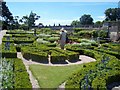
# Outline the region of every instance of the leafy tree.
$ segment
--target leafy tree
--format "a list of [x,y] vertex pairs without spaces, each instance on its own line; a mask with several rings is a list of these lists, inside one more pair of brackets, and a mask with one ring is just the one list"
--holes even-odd
[[0,11],[1,15],[0,16],[3,17],[2,23],[2,27],[3,29],[7,29],[11,27],[10,26],[13,22],[13,18],[12,13],[8,10],[10,9],[6,6],[6,2],[4,2],[0,1],[0,9],[1,13]]
[[74,20],[73,22],[72,20],[71,26],[79,26],[80,25],[80,21],[76,20]]
[[97,21],[93,24],[96,26],[102,26],[103,22],[99,21]]
[[118,20],[119,14],[120,13],[118,8],[107,8],[109,9],[105,10],[106,19],[104,20],[109,21],[114,21]]
[[22,26],[27,26],[28,28],[29,29],[30,29],[35,26],[35,21],[39,19],[41,17],[39,16],[35,13],[31,12],[29,16],[26,16],[28,15],[21,17],[23,18],[18,21],[25,24],[25,25]]
[[93,17],[92,19],[91,15],[83,14],[85,15],[81,16],[80,21],[82,25],[89,25],[93,24]]

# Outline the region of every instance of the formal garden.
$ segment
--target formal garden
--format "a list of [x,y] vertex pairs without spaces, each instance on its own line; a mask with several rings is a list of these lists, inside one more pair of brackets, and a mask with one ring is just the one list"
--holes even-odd
[[[0,47],[2,48],[2,57],[0,61],[1,72],[0,73],[2,79],[1,80],[0,85],[1,89],[8,88],[31,88],[33,87],[26,68],[24,61],[25,60],[29,62],[34,62],[38,64],[33,63],[29,65],[29,69],[38,82],[40,88],[49,88],[53,89],[58,88],[61,84],[65,83],[64,87],[65,89],[78,88],[81,90],[87,90],[85,89],[93,90],[93,89],[97,90],[106,89],[104,90],[109,90],[116,86],[113,84],[116,83],[118,84],[119,87],[120,83],[120,43],[118,43],[112,42],[106,39],[107,35],[107,31],[103,30],[89,30],[77,28],[74,29],[74,32],[67,32],[69,40],[69,41],[65,46],[65,50],[60,49],[59,40],[59,30],[52,30],[48,28],[43,28],[41,29],[37,29],[35,34],[33,30],[7,30],[6,34],[4,35],[2,39],[2,43]],[[81,60],[79,56],[82,55],[88,56],[96,60],[97,61],[87,63],[75,64],[73,64],[81,61]],[[18,58],[18,53],[22,53],[21,54],[23,58]],[[70,66],[69,63],[73,63]],[[110,85],[112,84],[113,86]]]

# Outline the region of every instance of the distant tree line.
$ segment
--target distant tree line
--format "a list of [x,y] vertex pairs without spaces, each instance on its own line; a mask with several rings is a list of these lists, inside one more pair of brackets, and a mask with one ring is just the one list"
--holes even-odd
[[110,8],[106,9],[104,13],[106,18],[104,19],[106,20],[100,21],[96,21],[94,24],[93,19],[91,16],[92,15],[86,14],[82,15],[79,20],[76,20],[72,21],[71,25],[74,26],[88,25],[91,25],[100,26],[106,21],[115,21],[120,20],[120,8]]

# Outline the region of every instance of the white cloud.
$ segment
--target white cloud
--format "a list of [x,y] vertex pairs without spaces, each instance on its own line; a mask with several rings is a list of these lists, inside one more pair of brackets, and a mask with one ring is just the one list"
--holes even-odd
[[102,21],[105,20],[105,16],[97,16],[94,20],[94,22],[98,21]]

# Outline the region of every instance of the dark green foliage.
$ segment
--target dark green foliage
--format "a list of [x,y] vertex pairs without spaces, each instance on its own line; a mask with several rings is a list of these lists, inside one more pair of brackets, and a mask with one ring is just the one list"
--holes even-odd
[[21,59],[14,59],[14,87],[15,89],[22,88],[30,88],[28,89],[32,88],[32,86],[30,82],[29,76],[27,72],[24,64],[23,63]]
[[34,61],[42,63],[48,63],[48,54],[45,52],[36,52],[38,53],[33,52],[35,53],[30,53],[30,58]]
[[24,43],[33,43],[35,39],[36,38],[25,37],[27,38],[22,37],[24,38],[18,37],[16,39],[16,36],[13,40],[15,41],[13,42],[17,44]]
[[43,47],[34,47],[35,46],[30,47],[32,46],[28,47],[30,46],[22,47],[21,51],[24,58],[29,59],[27,60],[32,59],[34,61],[40,62],[43,63],[47,63],[48,61],[48,56],[47,52],[42,52],[47,50],[47,48],[43,48],[46,46],[43,45]]
[[102,46],[98,48],[96,48],[94,49],[100,52],[102,52],[115,56],[120,59],[120,50],[119,52],[120,45],[108,44],[102,44]]
[[14,43],[14,41],[12,37],[13,36],[5,36],[2,38],[2,42],[7,42]]
[[81,15],[80,22],[82,25],[89,25],[93,24],[93,17],[92,19],[91,15],[86,15],[85,13],[82,17]]
[[49,47],[56,47],[56,43],[46,43],[45,45]]
[[74,20],[73,22],[72,20],[71,26],[75,26],[74,27],[76,26],[80,26],[80,21],[76,20]]
[[[75,73],[69,78],[66,84],[66,88],[79,88],[81,90],[83,89],[83,84],[84,80],[83,82],[85,76],[87,75],[85,74],[89,74],[88,77],[89,78],[89,82],[90,82],[92,83],[88,83],[93,87],[90,88],[94,88],[96,90],[101,90],[102,88],[106,90],[107,89],[107,85],[113,82],[115,82],[119,81],[120,77],[119,78],[120,74],[119,72],[120,70],[120,64],[119,66],[120,62],[116,57],[115,59],[115,57],[104,53],[104,55],[103,57],[102,53],[97,52],[92,50],[88,50],[83,52],[88,52],[87,54],[88,56],[88,54],[91,55],[94,54],[93,57],[98,61],[96,62],[92,62],[88,64],[84,65],[83,64],[83,68]],[[104,57],[109,57],[109,59],[106,59],[107,61],[102,62],[104,61],[102,60],[106,60],[105,59]],[[91,54],[88,53],[93,53]],[[89,72],[90,70],[91,72]],[[90,74],[88,73],[92,73]]]
[[26,70],[25,66],[22,61],[21,59],[15,58],[9,58],[5,59],[0,59],[2,60],[6,60],[1,64],[4,66],[1,66],[5,69],[6,68],[2,74],[3,76],[3,80],[2,84],[3,86],[4,84],[3,89],[7,89],[5,88],[12,90],[16,89],[20,89],[25,88],[23,89],[27,88],[31,89],[32,87],[32,86],[30,82],[29,76]]
[[64,61],[68,58],[67,57],[64,53],[62,53],[55,51],[51,50],[51,63],[59,63],[66,62]]
[[12,14],[7,6],[5,1],[3,2],[2,0],[0,3],[1,7],[0,9],[1,13],[0,11],[1,15],[1,17],[5,20],[3,21],[2,22],[2,28],[3,30],[6,29],[10,28],[10,24],[9,24],[12,20],[13,22],[13,18]]
[[105,9],[106,21],[114,21],[118,20],[118,13],[119,15],[118,9],[120,8],[108,8],[106,11]]
[[17,52],[15,47],[13,43],[8,43],[11,45],[8,47],[7,48],[6,43],[2,43],[2,57],[11,58],[16,58],[17,56]]

